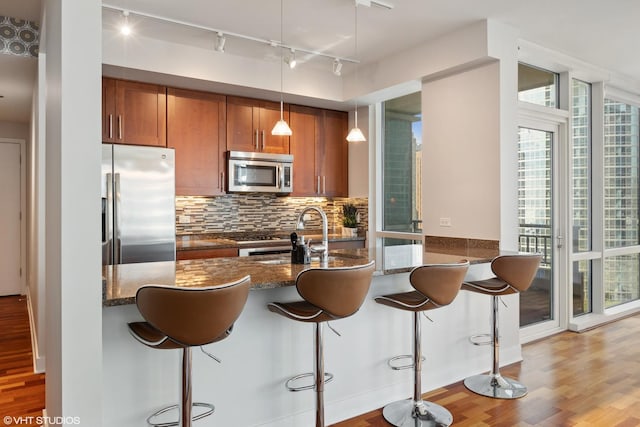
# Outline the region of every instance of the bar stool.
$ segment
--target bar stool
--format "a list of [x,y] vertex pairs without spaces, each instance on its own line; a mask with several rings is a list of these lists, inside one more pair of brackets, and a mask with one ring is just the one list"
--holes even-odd
[[[325,268],[310,268],[299,273],[296,279],[296,289],[304,301],[288,302],[273,302],[268,304],[268,310],[293,320],[315,324],[314,347],[315,373],[308,373],[295,376],[286,382],[286,387],[291,391],[298,391],[310,389],[316,389],[316,427],[324,427],[324,384],[332,379],[334,375],[326,374],[329,379],[325,380],[323,352],[323,322],[349,317],[359,310],[368,292],[374,269],[374,260],[367,264],[353,267]],[[294,381],[302,378],[314,376],[314,384],[310,386],[295,387],[290,384]]]
[[[140,342],[154,349],[182,349],[181,374],[181,404],[163,408],[147,418],[147,424],[160,427],[177,426],[190,427],[192,423],[192,406],[208,408],[205,412],[194,416],[193,421],[213,414],[214,406],[208,403],[196,402],[192,404],[192,390],[191,375],[192,347],[205,345],[219,341],[230,335],[233,326],[243,309],[248,297],[250,276],[246,276],[239,280],[218,286],[202,288],[189,288],[159,285],[145,285],[136,292],[136,305],[146,321],[129,323],[129,332]],[[154,418],[168,411],[180,408],[180,422],[154,423]]]
[[484,335],[471,336],[470,341],[476,345],[491,344],[493,365],[490,374],[477,375],[469,377],[464,380],[464,386],[473,392],[488,397],[504,399],[515,399],[527,395],[527,387],[514,380],[501,376],[499,369],[499,355],[498,300],[500,296],[527,291],[533,281],[541,261],[541,254],[522,254],[498,256],[491,263],[491,268],[496,277],[485,280],[468,282],[463,283],[462,289],[469,291],[492,296],[492,330],[490,342],[480,342],[476,340]]
[[[420,312],[436,309],[450,304],[458,294],[470,263],[464,260],[458,263],[450,264],[430,264],[417,267],[412,270],[409,277],[409,281],[415,290],[407,292],[379,296],[375,298],[375,302],[397,309],[413,312],[414,327],[413,354],[394,357],[387,362],[392,369],[397,370],[413,368],[414,374],[414,389],[413,398],[397,401],[386,405],[383,409],[383,416],[391,424],[395,426],[417,427],[424,426],[449,426],[454,421],[450,411],[439,405],[422,399],[421,380],[421,372],[422,364]],[[393,362],[404,358],[413,358],[413,364],[401,366],[394,366]]]

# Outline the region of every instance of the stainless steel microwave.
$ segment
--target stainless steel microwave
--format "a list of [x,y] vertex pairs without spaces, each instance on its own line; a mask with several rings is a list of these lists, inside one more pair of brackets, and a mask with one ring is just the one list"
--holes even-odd
[[293,156],[288,154],[278,154],[254,152],[250,152],[228,151],[228,184],[227,191],[232,192],[261,192],[286,194],[292,192],[293,176]]

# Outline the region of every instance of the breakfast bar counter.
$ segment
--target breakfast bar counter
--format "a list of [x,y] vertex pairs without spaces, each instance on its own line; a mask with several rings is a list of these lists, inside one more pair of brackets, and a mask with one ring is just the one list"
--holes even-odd
[[[179,352],[151,350],[130,337],[126,323],[143,320],[134,302],[137,289],[147,283],[186,286],[211,286],[251,274],[252,288],[243,311],[228,338],[205,348],[223,361],[216,363],[197,349],[193,351],[193,400],[213,403],[216,408],[214,415],[198,422],[201,427],[219,425],[241,427],[257,426],[276,427],[295,427],[313,425],[315,403],[313,392],[289,393],[283,385],[287,378],[312,370],[313,350],[313,328],[307,324],[289,321],[268,311],[269,302],[301,300],[294,285],[296,275],[304,268],[320,266],[316,259],[307,265],[292,265],[288,254],[134,264],[104,267],[103,332],[103,425],[117,426],[145,425],[145,418],[160,408],[179,401]],[[341,337],[327,330],[324,339],[325,370],[334,374],[334,380],[325,387],[325,411],[327,425],[382,407],[387,403],[410,397],[413,380],[411,371],[392,371],[387,365],[388,358],[411,352],[412,317],[401,310],[391,310],[373,301],[375,296],[410,290],[409,271],[422,263],[453,263],[465,258],[471,262],[466,279],[481,279],[490,276],[489,261],[499,254],[499,250],[481,249],[427,251],[419,244],[367,249],[342,249],[329,251],[328,266],[349,266],[376,260],[376,269],[369,292],[360,310],[351,317],[331,322]],[[432,322],[423,323],[423,393],[459,381],[468,376],[484,372],[491,364],[490,349],[469,344],[468,336],[490,332],[490,299],[470,292],[461,291],[451,305],[429,313]],[[508,306],[500,315],[501,363],[508,364],[521,360],[519,337],[519,300],[516,294],[502,298]]]
[[[135,303],[135,295],[138,288],[146,284],[156,284],[186,287],[197,287],[214,286],[234,281],[247,275],[251,275],[252,289],[269,289],[295,285],[296,275],[305,269],[320,266],[319,258],[313,258],[310,264],[291,264],[289,254],[242,257],[218,258],[111,265],[103,267],[104,286],[103,293],[103,305],[111,306]],[[326,267],[346,267],[366,264],[373,259],[377,262],[376,274],[391,274],[407,272],[411,268],[424,263],[453,263],[465,258],[474,264],[487,263],[499,253],[493,250],[459,253],[422,252],[422,245],[404,245],[379,249],[340,249],[330,251]]]

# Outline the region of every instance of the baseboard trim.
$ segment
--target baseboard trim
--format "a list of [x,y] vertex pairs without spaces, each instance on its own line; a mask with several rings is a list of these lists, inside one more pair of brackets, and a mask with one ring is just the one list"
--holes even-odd
[[26,294],[27,300],[27,304],[30,327],[31,341],[34,372],[37,373],[45,373],[45,358],[39,355],[35,318],[32,307],[30,294],[29,290]]

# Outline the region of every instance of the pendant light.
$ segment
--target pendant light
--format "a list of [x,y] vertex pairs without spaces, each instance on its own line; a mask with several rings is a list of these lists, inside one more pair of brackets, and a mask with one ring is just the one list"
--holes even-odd
[[[271,132],[273,136],[274,135],[285,136],[292,136],[292,131],[287,123],[284,119],[283,112],[283,65],[284,61],[283,56],[283,49],[280,45],[280,63],[281,91],[280,110],[281,116],[279,121],[277,121]],[[283,0],[281,0],[280,33],[280,44],[282,44],[283,38]]]
[[[357,98],[355,102],[354,121],[354,127],[350,131],[346,138],[347,142],[362,142],[366,141],[366,139],[362,132],[358,127],[357,116],[358,112],[357,109],[358,107]],[[355,29],[354,34],[355,46],[354,59],[358,60],[357,59],[358,50],[357,37],[357,14],[358,3],[359,2],[355,1]],[[355,76],[356,88],[358,81],[358,65],[356,65]]]

